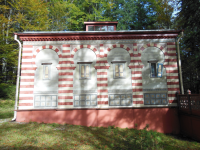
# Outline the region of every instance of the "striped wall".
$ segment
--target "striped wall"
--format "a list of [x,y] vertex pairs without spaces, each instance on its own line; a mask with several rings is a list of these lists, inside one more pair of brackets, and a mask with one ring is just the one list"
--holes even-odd
[[122,48],[126,50],[129,54],[131,59],[128,67],[131,71],[131,81],[133,96],[132,94],[133,102],[133,107],[145,107],[144,105],[142,83],[142,71],[143,65],[141,61],[141,54],[144,49],[150,47],[156,47],[160,49],[164,53],[165,57],[164,67],[166,68],[167,77],[168,95],[169,104],[177,104],[176,97],[176,93],[179,89],[179,83],[176,52],[175,42],[171,43],[148,43],[144,44],[139,48],[138,43],[132,43],[131,47],[126,44],[114,44],[84,45],[75,45],[75,47],[69,44],[62,44],[60,50],[57,46],[49,45],[40,46],[39,48],[31,45],[25,45],[24,44],[22,54],[21,77],[20,86],[19,105],[19,109],[30,109],[34,108],[34,96],[33,92],[34,86],[34,80],[35,70],[38,68],[35,64],[35,60],[38,53],[44,49],[49,49],[53,50],[58,54],[59,58],[59,63],[57,67],[59,72],[58,87],[58,108],[61,109],[73,108],[73,80],[74,70],[76,67],[74,63],[74,56],[77,51],[83,48],[87,48],[91,50],[95,53],[96,57],[96,61],[95,68],[97,72],[97,108],[109,108],[108,91],[108,73],[109,65],[107,59],[107,57],[110,51],[115,48]]

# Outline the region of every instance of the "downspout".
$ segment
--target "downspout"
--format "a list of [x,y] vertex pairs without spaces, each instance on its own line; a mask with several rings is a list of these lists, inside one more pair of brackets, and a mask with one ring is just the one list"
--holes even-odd
[[18,98],[19,82],[20,69],[21,57],[21,50],[22,46],[20,42],[17,38],[17,34],[14,35],[14,40],[18,42],[19,46],[19,50],[18,63],[17,77],[16,86],[16,92],[15,99],[14,114],[14,119],[13,117],[12,121],[15,121],[17,116],[17,110],[16,112],[17,108]]
[[179,43],[180,40],[183,36],[183,32],[182,30],[181,35],[177,40],[177,44],[176,42],[177,46],[177,48],[178,60],[179,75],[180,81],[181,90],[181,94],[184,94],[183,83],[182,74],[181,63],[180,56]]

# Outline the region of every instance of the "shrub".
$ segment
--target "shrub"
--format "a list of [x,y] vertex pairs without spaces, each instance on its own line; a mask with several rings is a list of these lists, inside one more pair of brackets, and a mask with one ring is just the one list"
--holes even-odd
[[8,99],[13,100],[15,99],[16,85],[5,83],[0,83],[0,98]]

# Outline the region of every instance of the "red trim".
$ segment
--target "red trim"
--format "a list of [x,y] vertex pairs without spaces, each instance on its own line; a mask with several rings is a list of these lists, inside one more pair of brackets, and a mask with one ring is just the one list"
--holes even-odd
[[109,91],[107,90],[98,90],[98,93],[107,92]]
[[179,85],[179,82],[167,82],[167,85]]
[[35,76],[35,73],[21,73],[21,76]]
[[133,104],[144,104],[144,102],[142,101],[133,101]]
[[21,79],[20,82],[34,82],[34,79]]
[[167,79],[179,79],[179,77],[177,76],[167,76]]
[[58,99],[73,99],[73,96],[58,96]]
[[132,86],[142,86],[142,83],[132,83]]
[[59,78],[58,81],[73,81],[73,78]]
[[70,45],[68,44],[63,44],[63,47],[70,47]]
[[97,81],[107,81],[107,78],[97,78]]
[[143,91],[143,89],[132,89],[133,92],[139,92]]
[[59,72],[59,76],[68,75],[73,75],[73,72]]
[[178,73],[178,70],[166,70],[166,73]]
[[20,94],[33,94],[33,91],[20,91]]
[[62,50],[63,53],[70,53],[70,50]]
[[97,98],[108,98],[108,95],[98,95]]
[[57,67],[58,70],[73,70],[77,67]]
[[142,71],[131,71],[131,74],[142,74]]
[[19,100],[33,100],[33,97],[19,97]]
[[107,75],[107,72],[97,72],[97,75]]
[[23,48],[33,48],[33,45],[23,45]]
[[73,87],[73,84],[59,84],[58,87]]
[[104,104],[107,105],[108,103],[108,101],[98,101],[98,105]]
[[33,103],[19,103],[19,106],[33,106]]
[[22,59],[32,59],[32,56],[22,56]]
[[58,105],[73,105],[73,102],[58,102]]
[[58,93],[73,93],[73,90],[58,90]]
[[34,85],[20,85],[20,88],[34,88]]
[[97,84],[98,87],[107,87],[109,85],[107,84]]
[[133,95],[133,98],[143,98],[143,95]]

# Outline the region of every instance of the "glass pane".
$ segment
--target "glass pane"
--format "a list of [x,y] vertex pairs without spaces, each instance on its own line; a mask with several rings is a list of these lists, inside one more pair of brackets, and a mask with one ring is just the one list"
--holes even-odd
[[85,96],[80,96],[81,98],[81,100],[85,100]]
[[156,77],[156,63],[151,63],[151,77]]
[[95,26],[95,31],[100,31],[100,26]]
[[115,72],[118,73],[119,71],[118,65],[115,65]]
[[101,26],[101,31],[107,31],[107,26]]
[[114,31],[114,26],[108,26],[108,31]]
[[116,73],[116,77],[119,77],[119,73]]
[[48,71],[48,66],[45,66],[45,78],[49,79],[48,78],[48,74],[49,70]]
[[123,73],[120,73],[120,77],[123,77]]
[[84,66],[82,64],[81,69],[81,77],[84,77]]
[[123,65],[120,65],[120,72],[123,72]]
[[88,26],[88,31],[94,31],[94,26]]
[[89,77],[89,66],[86,66],[86,77]]

